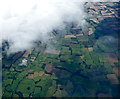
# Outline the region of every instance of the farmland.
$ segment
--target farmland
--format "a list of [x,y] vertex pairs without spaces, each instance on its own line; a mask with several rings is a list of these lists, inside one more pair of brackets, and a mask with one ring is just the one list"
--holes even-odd
[[[92,6],[88,9],[88,13],[97,15],[95,20],[88,20],[89,26],[87,30],[83,32],[78,28],[76,26],[70,27],[70,34],[66,33],[61,39],[52,40],[50,45],[55,47],[48,50],[43,42],[40,46],[38,46],[28,51],[20,52],[12,55],[8,57],[4,56],[3,59],[3,72],[2,76],[3,76],[2,86],[3,98],[10,97],[98,97],[102,96],[113,97],[119,97],[118,88],[120,78],[117,72],[116,72],[119,67],[119,60],[120,58],[118,54],[120,53],[117,46],[115,44],[117,43],[106,43],[101,41],[107,40],[109,36],[115,37],[113,38],[118,39],[116,25],[118,23],[112,24],[115,25],[115,28],[107,33],[109,31],[105,28],[111,18],[115,23],[114,19],[118,20],[116,19],[119,17],[115,14],[109,14],[115,11],[112,10],[117,10],[117,8],[111,8],[111,3],[99,3]],[[108,9],[112,9],[111,12],[107,12],[107,15],[105,10],[101,11],[103,7],[102,6],[100,11],[104,14],[103,16],[99,11],[100,7],[97,5],[101,5],[100,4]],[[27,65],[19,65],[24,61],[21,61],[26,59]],[[106,18],[107,21],[102,20],[102,18]],[[110,19],[107,20],[106,15]],[[113,5],[117,5],[115,2]],[[109,25],[112,25],[110,21]],[[103,26],[106,30],[103,30]],[[114,34],[112,33],[114,30]]]

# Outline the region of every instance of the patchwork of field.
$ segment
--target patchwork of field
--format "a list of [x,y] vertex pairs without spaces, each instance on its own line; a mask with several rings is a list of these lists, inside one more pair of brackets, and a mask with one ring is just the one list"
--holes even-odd
[[[115,19],[119,16],[113,13],[116,8],[112,7],[117,3],[99,3],[95,6],[91,6],[88,12],[90,13],[98,14],[96,20],[91,19],[88,21],[90,25],[86,32],[82,32],[80,28],[75,27],[75,24],[70,30],[71,32],[62,37],[58,40],[51,41],[51,45],[55,47],[47,49],[44,43],[43,43],[36,48],[31,49],[30,51],[20,52],[15,54],[8,57],[3,57],[3,75],[2,73],[3,79],[2,86],[3,98],[8,97],[118,97],[119,95],[118,87],[120,78],[118,71],[119,65],[119,56],[120,52],[116,49],[109,46],[105,46],[103,43],[99,42],[99,37],[102,37],[103,35],[96,38],[96,31],[97,24],[101,23],[101,18],[108,16],[109,18],[110,14],[102,15],[98,10],[99,8],[102,13],[112,13]],[[105,7],[99,7],[103,5]],[[105,8],[110,10],[109,12]],[[103,12],[102,11],[103,8]]]

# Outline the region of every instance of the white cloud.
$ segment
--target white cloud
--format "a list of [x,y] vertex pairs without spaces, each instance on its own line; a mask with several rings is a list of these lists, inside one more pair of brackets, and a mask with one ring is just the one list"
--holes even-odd
[[53,29],[60,29],[60,28],[65,26],[64,22],[73,22],[71,21],[81,22],[84,20],[83,3],[67,2],[67,0],[56,0],[33,0],[4,0],[0,5],[1,8],[0,9],[2,9],[0,12],[0,22],[1,20],[0,27],[0,33],[2,33],[2,40],[7,40],[11,42],[9,52],[15,52],[20,51],[33,47],[32,41],[39,40],[46,42],[50,37],[49,38],[49,33],[52,32]]
[[[11,42],[10,45],[8,52],[11,53],[19,51],[24,51],[22,50],[28,49],[34,46],[32,43],[37,40],[40,40],[46,42],[48,41],[50,37],[49,34],[50,33],[55,29],[62,29],[65,27],[65,23],[63,22],[75,22],[79,24],[79,25],[83,25],[85,22],[84,17],[85,19],[86,15],[84,11],[84,2],[89,0],[86,0],[44,0],[0,0],[0,35],[2,35],[2,38],[0,38],[3,42],[3,40],[7,40]],[[80,1],[85,1],[83,2]]]

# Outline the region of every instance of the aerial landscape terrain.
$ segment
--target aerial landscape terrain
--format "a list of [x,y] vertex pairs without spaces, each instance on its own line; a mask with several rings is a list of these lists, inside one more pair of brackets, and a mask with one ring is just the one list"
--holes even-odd
[[36,42],[36,46],[28,50],[20,51],[16,53],[11,54],[8,56],[5,50],[8,45],[8,42],[4,42],[2,48],[2,55],[0,59],[2,58],[2,98],[11,97],[99,97],[120,97],[119,91],[120,77],[119,71],[120,49],[118,45],[119,31],[119,25],[118,21],[120,17],[118,12],[120,8],[119,6],[119,2],[100,2],[94,3],[90,2],[86,2],[84,6],[87,6],[85,10],[89,17],[86,18],[87,24],[84,28],[74,23],[68,26],[63,34],[58,36],[57,34],[59,34],[57,30],[53,31],[57,38],[51,39],[50,46],[48,46],[43,42]]

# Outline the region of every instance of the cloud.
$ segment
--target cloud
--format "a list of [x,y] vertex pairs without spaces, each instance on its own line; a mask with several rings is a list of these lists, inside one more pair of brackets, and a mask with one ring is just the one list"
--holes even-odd
[[66,0],[23,0],[4,0],[0,5],[0,9],[2,9],[0,17],[0,22],[1,20],[0,27],[0,32],[2,35],[2,41],[6,40],[9,41],[10,45],[8,52],[11,53],[12,53],[25,50],[34,46],[33,43],[34,41],[39,40],[43,42],[49,42],[47,41],[51,38],[50,34],[54,29],[58,29],[59,30],[64,29],[66,25],[65,23],[72,22],[81,23],[78,25],[83,25],[85,22],[84,17],[85,19],[84,6],[83,8],[84,3],[80,2],[81,3],[73,2],[69,2]]
[[[86,14],[84,11],[84,2],[89,0],[0,0],[0,35],[2,35],[2,37],[0,39],[0,44],[2,40],[3,41],[7,40],[10,44],[10,46],[8,52],[8,53],[12,53],[25,50],[34,47],[33,41],[34,42],[37,40],[47,43],[52,36],[51,35],[52,31],[56,29],[59,30],[60,30],[64,29],[66,25],[65,23],[69,23],[74,22],[81,26],[84,26],[85,22]],[[103,0],[105,1],[107,0]]]
[[106,53],[112,52],[113,53],[117,51],[118,49],[118,39],[112,36],[104,36],[100,37],[97,41],[94,46],[94,51],[103,52],[108,52]]

